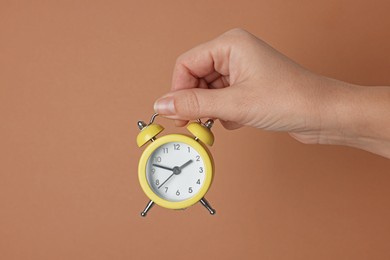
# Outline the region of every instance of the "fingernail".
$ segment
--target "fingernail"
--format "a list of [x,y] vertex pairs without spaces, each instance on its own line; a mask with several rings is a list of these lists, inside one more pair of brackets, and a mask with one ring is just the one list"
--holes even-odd
[[172,97],[163,97],[165,98],[158,99],[154,104],[154,111],[162,115],[171,115],[175,113],[175,111],[173,99]]

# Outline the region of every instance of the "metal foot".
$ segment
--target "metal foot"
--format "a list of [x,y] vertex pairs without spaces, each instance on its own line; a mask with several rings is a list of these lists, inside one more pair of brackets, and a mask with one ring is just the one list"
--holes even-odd
[[150,200],[145,208],[141,213],[142,218],[143,217],[146,217],[147,213],[152,207],[154,204],[155,203],[151,200]]
[[201,204],[208,210],[211,215],[214,215],[216,213],[215,209],[213,209],[205,198],[202,198],[200,201]]

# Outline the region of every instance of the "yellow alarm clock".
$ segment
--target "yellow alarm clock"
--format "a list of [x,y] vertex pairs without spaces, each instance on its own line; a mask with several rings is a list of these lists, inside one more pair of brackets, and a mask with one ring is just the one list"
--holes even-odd
[[170,134],[157,138],[156,136],[164,130],[162,126],[153,122],[158,114],[156,113],[152,117],[149,124],[139,121],[138,126],[141,131],[137,137],[137,145],[140,147],[151,141],[142,154],[139,162],[138,171],[139,182],[144,192],[150,200],[145,208],[141,213],[141,216],[145,217],[147,213],[155,203],[162,207],[170,209],[185,209],[199,202],[208,210],[210,214],[214,215],[215,211],[204,197],[210,187],[213,179],[214,169],[214,164],[212,156],[205,144],[211,146],[214,141],[214,136],[210,129],[213,124],[213,120],[208,120],[205,124],[200,121],[190,123],[186,128],[193,136],[181,134]]

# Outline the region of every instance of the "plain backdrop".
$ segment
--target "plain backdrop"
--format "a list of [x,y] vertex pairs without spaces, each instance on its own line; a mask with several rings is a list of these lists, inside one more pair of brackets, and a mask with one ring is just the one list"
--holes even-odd
[[[154,100],[169,91],[173,66],[179,54],[234,27],[245,28],[312,71],[342,80],[364,85],[390,85],[390,34],[389,1],[332,0],[214,1],[16,1],[0,0],[0,258],[5,260],[24,259],[83,259],[184,259],[188,260],[203,259],[390,259],[390,160],[356,149],[333,146],[302,145],[284,133],[274,133],[248,128],[232,131],[224,130],[218,122],[213,129],[217,140],[211,149],[216,161],[216,177],[207,197],[218,212],[213,217],[199,204],[183,211],[173,211],[155,206],[146,219],[138,215],[148,201],[138,184],[137,166],[142,150],[135,145],[138,119],[148,120],[152,113]],[[158,122],[166,127],[164,134],[187,131],[173,127],[173,122],[159,118]]]

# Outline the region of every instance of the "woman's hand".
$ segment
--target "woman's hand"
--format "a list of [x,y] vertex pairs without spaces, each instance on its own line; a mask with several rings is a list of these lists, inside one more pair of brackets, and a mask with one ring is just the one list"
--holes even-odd
[[[172,91],[157,100],[155,104],[155,111],[164,116],[176,120],[178,126],[183,126],[190,120],[201,118],[218,118],[226,129],[234,129],[245,125],[273,131],[287,131],[295,138],[304,143],[310,143],[343,144],[358,147],[375,152],[376,150],[355,141],[361,133],[354,127],[361,123],[361,114],[357,113],[356,108],[360,106],[364,87],[354,85],[317,75],[305,69],[251,34],[241,29],[235,29],[225,33],[213,40],[200,45],[183,54],[178,58],[173,72]],[[389,96],[389,88],[383,90]],[[369,136],[368,132],[364,135]]]

